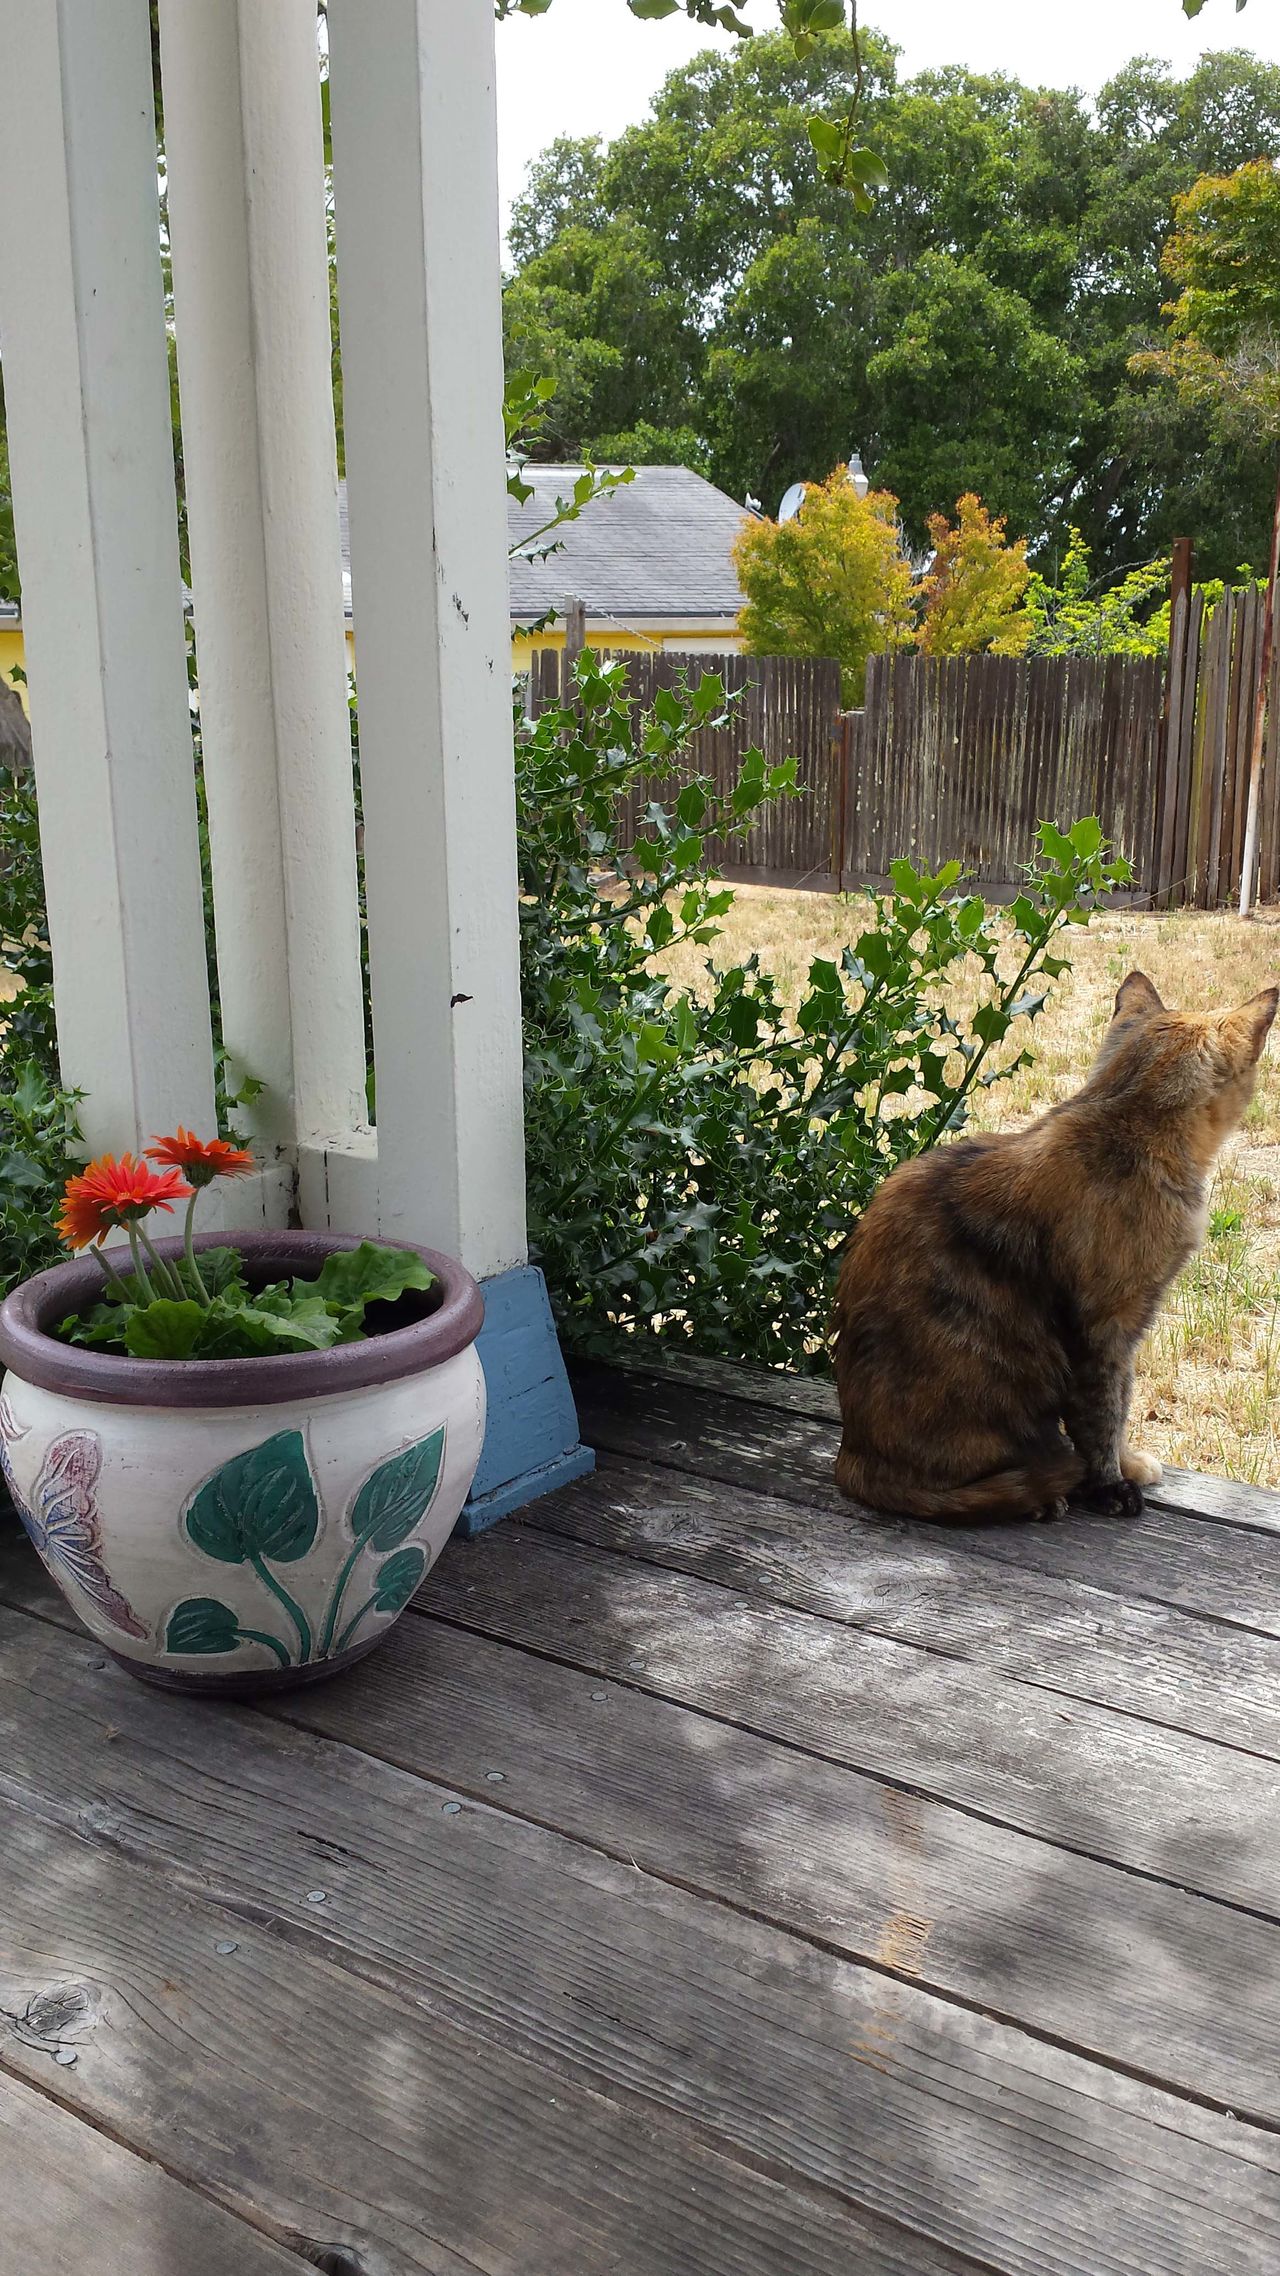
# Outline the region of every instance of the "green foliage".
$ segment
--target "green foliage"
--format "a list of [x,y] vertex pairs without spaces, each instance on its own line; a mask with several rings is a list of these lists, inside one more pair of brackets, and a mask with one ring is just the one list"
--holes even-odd
[[922,587],[923,613],[918,640],[926,654],[939,655],[992,651],[1004,654],[1022,654],[1031,626],[1022,604],[1029,581],[1025,540],[1009,545],[1003,521],[990,515],[977,496],[970,493],[958,499],[954,526],[942,515],[930,517],[929,528],[935,559]]
[[1256,159],[1228,175],[1204,175],[1174,202],[1175,227],[1163,254],[1163,268],[1180,290],[1164,311],[1169,320],[1169,342],[1161,349],[1143,351],[1131,359],[1131,369],[1165,384],[1182,405],[1206,407],[1217,424],[1236,434],[1280,438],[1280,170],[1270,157]]
[[[871,904],[865,931],[839,960],[815,958],[794,1018],[757,956],[727,967],[707,961],[699,987],[681,988],[654,961],[688,941],[710,948],[734,895],[711,874],[711,846],[746,827],[767,801],[794,793],[794,774],[749,752],[731,793],[686,776],[691,735],[725,709],[717,679],[662,692],[650,717],[633,722],[623,663],[601,664],[588,652],[579,665],[576,702],[521,729],[517,744],[529,1207],[532,1234],[566,1338],[588,1350],[621,1325],[727,1358],[804,1368],[821,1364],[836,1255],[875,1186],[898,1162],[962,1128],[971,1095],[1026,1063],[1026,1026],[1045,1000],[1042,984],[1066,969],[1059,938],[1128,868],[1108,859],[1097,822],[1084,819],[1067,835],[1045,823],[1028,886],[1001,924],[963,886],[958,862],[927,878],[905,861],[894,864],[892,891]],[[619,812],[634,793],[642,800],[637,843],[629,858],[618,850]],[[978,980],[978,1006],[968,1019],[946,1010],[956,981]]]
[[858,80],[849,39],[823,33],[801,58],[782,34],[722,47],[669,76],[648,118],[612,143],[558,142],[537,163],[513,215],[507,313],[509,362],[534,366],[562,383],[546,453],[570,460],[649,425],[702,438],[713,478],[733,496],[759,495],[771,510],[792,480],[819,481],[857,446],[877,483],[896,492],[910,545],[923,546],[928,518],[971,490],[1045,561],[1080,527],[1100,572],[1167,552],[1172,536],[1191,532],[1206,575],[1265,557],[1270,483],[1268,438],[1127,368],[1136,344],[1158,333],[1166,288],[1159,269],[1174,200],[1204,172],[1225,173],[1280,146],[1280,68],[1239,52],[1206,56],[1185,80],[1144,59],[1127,66],[1097,97],[1021,86],[1012,78],[950,69],[899,82],[893,48],[871,31],[862,36],[861,132],[882,156],[890,184],[854,227],[847,193],[831,189],[815,166],[808,120],[846,117]]
[[1141,564],[1107,585],[1092,577],[1089,550],[1077,530],[1072,530],[1057,585],[1033,572],[1026,592],[1026,613],[1030,626],[1024,652],[1036,655],[1152,655],[1164,653],[1168,640],[1168,610],[1153,607],[1159,595],[1167,595],[1171,575],[1168,561]]
[[4,403],[3,376],[0,372],[0,603],[16,604],[20,597]]
[[52,1222],[79,1137],[76,1117],[80,1098],[50,1082],[41,1064],[11,1056],[16,1049],[6,1033],[0,1046],[0,1247],[0,1298],[24,1279],[62,1260],[63,1252]]
[[[857,136],[863,88],[863,55],[856,0],[777,0],[778,15],[798,60],[809,55],[820,35],[838,33],[849,49],[855,82],[852,96],[839,116],[811,115],[806,121],[807,135],[825,181],[833,187],[849,190],[857,213],[872,211],[871,191],[883,189],[889,179],[878,153],[861,145]],[[750,39],[754,30],[738,8],[724,0],[626,0],[631,11],[637,18],[658,20],[683,12],[693,21]],[[553,0],[495,0],[495,13],[499,21],[513,14],[544,15]]]
[[762,519],[745,519],[732,556],[746,603],[738,622],[748,653],[832,657],[841,663],[844,702],[850,706],[862,700],[868,654],[908,643],[913,636],[910,566],[902,549],[894,496],[878,490],[859,498],[844,467],[839,466],[825,484],[809,487],[799,513],[784,524]]
[[79,1137],[77,1122],[79,1095],[63,1089],[59,1078],[52,994],[52,964],[47,933],[34,782],[30,772],[0,774],[0,967],[18,993],[0,1004],[0,1297],[21,1280],[60,1260],[63,1253],[52,1224]]
[[134,1273],[105,1280],[100,1300],[86,1313],[63,1320],[57,1332],[63,1340],[100,1350],[175,1361],[263,1356],[320,1350],[366,1338],[368,1306],[394,1301],[410,1290],[427,1291],[435,1284],[429,1269],[416,1253],[365,1241],[356,1250],[332,1253],[314,1281],[298,1278],[254,1291],[248,1286],[239,1254],[233,1248],[205,1250],[190,1259],[172,1260],[165,1269],[172,1284],[166,1293],[155,1293],[156,1268],[145,1285]]
[[[523,506],[535,493],[524,479],[524,471],[557,393],[557,380],[522,369],[507,375],[504,392],[504,421],[506,441],[506,481],[508,494]],[[531,561],[542,561],[561,548],[563,541],[559,533],[598,498],[634,481],[634,468],[600,469],[589,462],[575,477],[569,491],[556,499],[553,513],[534,530],[523,535],[514,556]],[[349,694],[358,779],[358,734],[355,718],[354,687]]]

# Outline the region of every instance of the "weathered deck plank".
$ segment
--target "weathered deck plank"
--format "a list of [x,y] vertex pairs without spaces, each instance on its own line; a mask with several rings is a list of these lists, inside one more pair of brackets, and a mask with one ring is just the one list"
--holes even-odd
[[[677,1347],[619,1336],[602,1377],[617,1404],[623,1379],[633,1377],[699,1392],[716,1401],[737,1401],[755,1411],[838,1424],[839,1410],[835,1386],[827,1376],[806,1377],[769,1369],[744,1367],[681,1352]],[[1151,1497],[1156,1503],[1252,1530],[1280,1533],[1280,1492],[1172,1467]],[[599,1386],[602,1372],[594,1362],[574,1361],[574,1378],[587,1400]]]
[[[82,1638],[23,1545],[0,1550],[0,2139],[7,2088],[127,2174],[143,2159],[154,2192],[247,2240],[236,2269],[322,2265],[352,2276],[793,2276],[1205,2276],[1271,2276],[1280,2233],[1280,1497],[1175,1476],[1133,1525],[1076,1515],[1060,1527],[922,1528],[860,1516],[833,1493],[830,1388],[644,1356],[622,1375],[586,1371],[583,1408],[606,1452],[597,1477],[444,1561],[396,1635],[353,1676],[271,1706],[222,1712],[134,1687]],[[75,2064],[13,2020],[51,1988],[75,2007]],[[48,2192],[80,2259],[75,2166],[57,2145]]]
[[604,1455],[596,1475],[528,1513],[532,1528],[627,1554],[719,1583],[751,1598],[820,1615],[860,1629],[991,1667],[999,1674],[1280,1760],[1280,1640],[1151,1602],[1136,1605],[1086,1582],[1003,1566],[975,1551],[949,1527],[874,1528],[852,1538],[847,1516],[823,1507],[807,1511],[765,1495],[736,1496],[682,1473]]
[[[570,1836],[631,1868],[697,1890],[839,1953],[1267,2124],[1280,2124],[1280,1930],[1175,1888],[1163,1887],[769,1742],[644,1694],[623,1692],[553,1663],[429,1621],[406,1622],[355,1679],[298,1696],[275,1713],[371,1755]],[[194,1757],[234,1795],[236,1782],[213,1743],[235,1723],[166,1701],[178,1759]],[[79,1699],[95,1657],[61,1659],[40,1648],[38,1630],[23,1652],[23,1665],[43,1665],[41,1697]],[[112,1715],[133,1746],[156,1722],[154,1701],[112,1677]],[[332,1868],[322,1836],[297,1828],[300,1853],[326,1882]]]
[[[1029,1570],[1068,1573],[1126,1597],[1171,1603],[1280,1635],[1280,1496],[1180,1473],[1152,1495],[1140,1520],[1108,1519],[1082,1509],[1053,1524],[995,1523],[983,1527],[945,1527],[946,1537],[994,1560]],[[748,1494],[764,1494],[842,1519],[855,1543],[880,1535],[925,1541],[942,1531],[863,1511],[841,1498],[834,1484],[835,1422],[810,1409],[823,1385],[805,1382],[806,1404],[800,1411],[692,1387],[674,1374],[582,1366],[574,1372],[582,1426],[591,1443],[625,1462],[634,1460],[682,1471]],[[1239,1513],[1256,1508],[1263,1514],[1259,1523],[1240,1523]]]
[[[827,2234],[838,2236],[833,2195],[854,2220],[845,2249],[871,2249],[859,2266],[903,2266],[876,2256],[876,2215],[989,2267],[1065,2276],[1151,2270],[1198,2276],[1212,2242],[1217,2270],[1253,2270],[1280,2229],[1280,2141],[860,1969],[681,1890],[659,1887],[551,1836],[476,1805],[446,1817],[437,1791],[284,1729],[267,1736],[249,1715],[227,1718],[215,1746],[198,1711],[184,1713],[84,1667],[85,1653],[50,1632],[11,1644],[9,1693],[22,1689],[40,1713],[4,1718],[19,1869],[51,1877],[56,1926],[32,1898],[18,1906],[19,1937],[75,1968],[85,1885],[105,1914],[113,1993],[150,1993],[159,1968],[183,2001],[220,2009],[209,2058],[249,2071],[249,2113],[272,2075],[268,2048],[241,2049],[235,2030],[280,2033],[280,2001],[305,2009],[322,2059],[348,2048],[331,2093],[289,2075],[288,2099],[305,2101],[336,2189],[352,2156],[345,2132],[377,2120],[400,2160],[425,2157],[435,2121],[412,2114],[428,2051],[470,2075],[487,2060],[501,2093],[509,2045],[554,2066],[552,2105],[578,2118],[578,2159],[617,2154],[612,2118],[629,2103],[640,2139],[661,2147],[653,2105],[694,2121],[705,2148],[743,2151],[785,2185],[791,2214],[827,2207]],[[235,1951],[212,1960],[201,1931],[211,1888],[235,1889]],[[160,1950],[139,1954],[119,1918],[142,1865]],[[95,2089],[99,2038],[120,2022],[98,2004],[70,2092]],[[379,2077],[370,2042],[387,2027],[384,1988],[396,2018],[395,2084]],[[390,2160],[367,2158],[362,2195],[381,2184],[375,2233],[383,2238]],[[1086,2198],[1096,2227],[1096,2257],[1083,2256],[1073,2217]],[[564,2268],[597,2267],[602,2240],[589,2228]],[[265,2015],[259,2008],[259,1970],[273,1968],[280,1988]],[[323,2200],[345,2238],[360,2233],[348,2204]],[[582,2069],[608,2101],[605,2121],[580,2092]],[[325,1824],[322,1866],[297,1822]],[[302,1883],[324,1872],[325,1905],[308,1907]],[[474,2231],[492,2250],[494,2189]],[[308,2164],[304,2187],[314,2216],[323,2186]],[[295,2024],[278,2050],[287,2065],[303,2043]],[[736,2264],[771,2271],[788,2262],[761,2255]],[[449,2032],[486,2046],[446,2049]],[[738,2251],[760,2245],[739,2223]],[[116,2099],[92,2104],[118,2122]],[[703,2176],[704,2218],[716,2191]],[[218,2140],[229,2114],[217,2100]]]
[[443,1559],[426,1584],[419,1605],[477,1630],[638,1686],[846,1766],[869,1771],[1052,1842],[1274,1917],[1280,1912],[1280,1766],[1074,1698],[1071,1703],[975,1664],[808,1615],[757,1604],[719,1586],[512,1525],[481,1560]]
[[[922,2239],[907,2239],[833,2198],[763,2174],[707,2145],[691,2125],[666,2121],[654,2105],[606,2095],[431,2013],[426,2002],[360,1979],[319,1952],[233,1910],[170,1891],[163,1878],[21,1811],[12,1813],[0,1866],[5,1948],[4,2004],[38,1986],[78,1977],[90,1988],[94,2024],[74,2069],[58,2073],[64,2102],[132,2147],[162,2143],[169,2170],[272,2231],[300,2240],[304,2259],[339,2245],[376,2276],[535,2269],[540,2276],[686,2275],[691,2265],[711,2276],[845,2276],[852,2265],[886,2276],[955,2271],[956,2259]],[[1280,2182],[1230,2151],[1180,2145],[1220,2203],[1242,2271],[1271,2221],[1269,2194]],[[50,2058],[9,2037],[4,2060],[19,2077],[41,2077]]]
[[34,2091],[0,2071],[0,2252],[8,2276],[83,2276],[90,2270],[118,2276],[273,2276],[305,2276],[310,2264],[171,2179],[159,2166],[131,2153]]

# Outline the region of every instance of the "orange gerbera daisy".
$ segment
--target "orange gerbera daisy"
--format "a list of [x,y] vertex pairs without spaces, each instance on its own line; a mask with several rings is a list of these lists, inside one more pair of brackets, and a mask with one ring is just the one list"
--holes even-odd
[[176,1167],[160,1174],[127,1152],[117,1159],[104,1154],[67,1181],[57,1228],[63,1240],[73,1249],[86,1247],[116,1227],[127,1226],[158,1207],[170,1211],[174,1201],[188,1198],[190,1191]]
[[145,1151],[151,1160],[174,1166],[184,1174],[194,1189],[204,1187],[217,1177],[242,1175],[253,1171],[256,1166],[252,1153],[218,1138],[205,1142],[180,1125],[174,1135],[156,1139]]

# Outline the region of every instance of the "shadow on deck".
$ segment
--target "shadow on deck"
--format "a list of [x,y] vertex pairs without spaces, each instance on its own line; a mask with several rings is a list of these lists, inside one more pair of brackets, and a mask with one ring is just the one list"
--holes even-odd
[[978,2276],[1270,2276],[1280,2259],[1280,1495],[1175,1475],[1134,1522],[1075,1515],[1060,1524],[957,1530],[859,1518],[832,1489],[833,1412],[826,1388],[693,1363],[578,1372],[584,1435],[601,1451],[599,1472],[445,1558],[386,1645],[352,1674],[258,1711],[171,1699],[128,1680],[77,1629],[20,1537],[1,1553],[0,2219],[6,2276],[252,2276],[318,2267],[336,2276]]

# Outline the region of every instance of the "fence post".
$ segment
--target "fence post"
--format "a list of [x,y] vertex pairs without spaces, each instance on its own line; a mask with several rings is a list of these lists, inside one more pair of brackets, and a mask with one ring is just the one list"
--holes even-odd
[[1181,781],[1181,752],[1185,669],[1193,569],[1193,547],[1190,538],[1176,538],[1172,546],[1170,625],[1161,729],[1161,761],[1153,827],[1152,862],[1152,905],[1168,907],[1173,883],[1173,850],[1176,833],[1176,804],[1185,791]]
[[1280,567],[1280,477],[1278,473],[1268,582],[1265,597],[1265,607],[1251,749],[1246,830],[1241,874],[1239,910],[1241,917],[1249,916],[1257,846],[1259,797],[1263,759],[1265,725],[1274,637],[1277,574]]
[[570,684],[571,666],[582,653],[586,644],[586,604],[579,598],[567,597],[564,606],[565,629],[564,658],[564,679],[566,688]]

